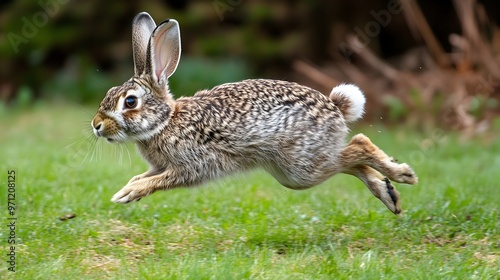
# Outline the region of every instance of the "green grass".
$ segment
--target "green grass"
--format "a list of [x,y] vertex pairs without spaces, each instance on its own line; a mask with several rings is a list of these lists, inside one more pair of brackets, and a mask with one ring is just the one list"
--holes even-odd
[[[85,109],[75,106],[50,104],[24,112],[3,111],[0,116],[0,143],[1,217],[7,217],[6,192],[7,170],[15,170],[17,174],[16,211],[17,218],[17,279],[392,279],[500,279],[500,221],[499,217],[500,185],[500,144],[493,135],[463,142],[455,135],[436,131],[429,133],[416,133],[404,128],[387,128],[380,125],[355,125],[352,133],[364,132],[387,153],[411,164],[421,179],[418,186],[398,185],[405,211],[403,217],[396,217],[355,178],[345,175],[338,175],[319,186],[305,191],[292,191],[281,186],[271,177],[260,170],[210,183],[203,188],[181,189],[158,193],[129,205],[112,204],[109,199],[133,176],[147,169],[132,145],[118,146],[86,139],[80,129],[90,132],[89,124],[94,108]],[[14,274],[6,270],[7,238],[6,219],[2,219],[0,279],[14,278]],[[58,218],[68,214],[76,214],[75,218],[63,221]]]

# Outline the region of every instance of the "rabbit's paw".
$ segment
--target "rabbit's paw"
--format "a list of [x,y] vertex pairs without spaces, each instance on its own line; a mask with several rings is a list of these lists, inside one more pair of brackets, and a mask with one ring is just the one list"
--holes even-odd
[[112,197],[111,201],[116,203],[120,203],[124,204],[132,202],[139,201],[142,197],[146,196],[150,193],[149,192],[143,185],[137,184],[131,183],[133,184],[128,184],[124,187]]
[[392,180],[399,183],[413,184],[417,184],[418,182],[418,177],[409,165],[405,163],[401,163],[403,164],[398,164],[397,168],[393,169],[393,174],[386,174],[388,175],[393,175],[388,177]]
[[390,210],[396,215],[400,214],[402,210],[399,201],[399,194],[395,188],[387,178],[384,178],[381,183],[385,186],[385,192],[381,192],[380,194],[380,198],[382,201],[388,208]]

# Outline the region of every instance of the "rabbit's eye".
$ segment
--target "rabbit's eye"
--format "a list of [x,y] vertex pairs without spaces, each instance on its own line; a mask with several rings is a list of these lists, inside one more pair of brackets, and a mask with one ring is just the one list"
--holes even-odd
[[124,102],[125,108],[132,109],[136,107],[138,103],[137,101],[137,97],[135,96],[128,96],[125,100]]

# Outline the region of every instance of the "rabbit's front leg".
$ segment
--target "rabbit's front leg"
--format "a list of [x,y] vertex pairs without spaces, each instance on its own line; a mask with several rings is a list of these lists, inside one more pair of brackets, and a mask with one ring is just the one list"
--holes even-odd
[[131,184],[133,182],[143,178],[147,177],[147,176],[149,172],[149,170],[141,174],[135,176],[130,179],[127,184]]
[[130,182],[112,197],[111,201],[117,203],[128,203],[140,200],[143,197],[150,195],[158,190],[162,190],[174,188],[180,185],[176,179],[175,173],[168,169],[163,172],[158,174],[157,174],[141,178]]
[[149,170],[141,174],[135,176],[130,179],[127,184],[130,184],[135,181],[151,176],[158,174],[162,171],[160,170],[149,169]]

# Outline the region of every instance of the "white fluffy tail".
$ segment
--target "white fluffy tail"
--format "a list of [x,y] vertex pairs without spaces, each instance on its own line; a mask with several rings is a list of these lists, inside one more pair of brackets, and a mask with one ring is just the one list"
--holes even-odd
[[346,122],[353,122],[361,118],[364,112],[364,107],[366,100],[364,95],[362,91],[356,85],[350,84],[340,84],[332,89],[330,96],[330,98],[340,110],[342,113]]

